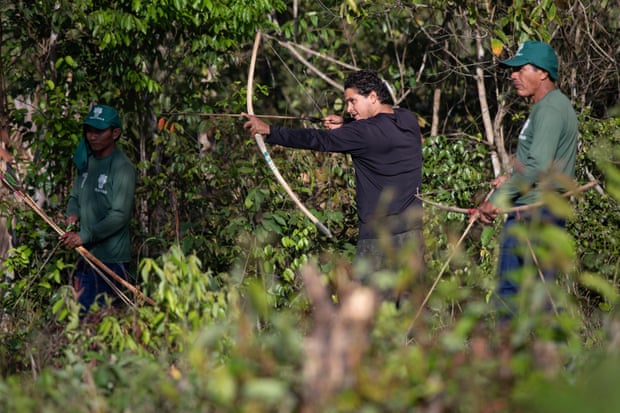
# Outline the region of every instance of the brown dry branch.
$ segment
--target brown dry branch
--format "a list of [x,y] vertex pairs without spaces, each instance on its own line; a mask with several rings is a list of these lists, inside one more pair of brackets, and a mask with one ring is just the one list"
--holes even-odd
[[337,286],[340,304],[334,304],[330,298],[330,294],[321,281],[319,272],[316,267],[308,265],[301,270],[305,288],[313,307],[313,330],[305,341],[306,360],[303,371],[304,379],[303,401],[301,411],[305,413],[320,412],[325,405],[337,392],[354,384],[357,370],[368,345],[369,336],[378,303],[378,297],[372,289],[360,285],[342,277]]
[[416,197],[424,203],[431,205],[440,209],[445,210],[451,212],[466,214],[471,214],[472,210],[466,208],[462,208],[453,206],[446,205],[426,199],[417,194]]
[[[108,276],[113,279],[133,293],[139,301],[144,301],[153,306],[156,305],[155,301],[141,293],[140,290],[114,272],[82,245],[74,248],[81,256],[97,273],[104,281],[109,282]],[[28,206],[52,228],[58,235],[62,235],[65,231],[58,225],[55,222],[29,195],[9,182],[4,175],[0,175],[2,183],[13,191],[15,195],[19,196],[24,202]],[[133,306],[131,300],[125,298],[123,293],[115,288],[112,284],[108,283],[114,288],[119,295],[128,305]]]
[[[419,193],[415,196],[424,203],[445,211],[466,214],[472,214],[476,212],[476,208],[471,208],[469,209],[446,205],[423,198]],[[561,194],[562,197],[570,197],[586,191],[594,187],[600,188],[599,181],[594,180]],[[544,206],[546,202],[541,201],[531,204],[513,207],[501,211],[502,214],[507,214],[513,212],[523,212],[532,210]]]

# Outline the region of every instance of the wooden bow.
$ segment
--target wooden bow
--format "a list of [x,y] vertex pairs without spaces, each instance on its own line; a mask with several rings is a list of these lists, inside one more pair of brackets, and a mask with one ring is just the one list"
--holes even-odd
[[[265,145],[262,135],[257,133],[254,137],[261,152],[270,169],[280,184],[286,191],[289,196],[300,210],[314,223],[316,227],[328,237],[332,237],[330,230],[315,217],[302,203],[284,179],[273,161]],[[261,32],[257,31],[253,47],[248,75],[247,88],[247,114],[254,116],[253,103],[253,81],[257,55],[261,37]]]

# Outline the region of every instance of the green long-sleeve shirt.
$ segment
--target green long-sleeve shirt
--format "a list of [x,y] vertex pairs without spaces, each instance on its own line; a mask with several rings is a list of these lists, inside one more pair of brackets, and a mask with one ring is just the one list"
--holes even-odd
[[75,214],[79,217],[79,235],[85,247],[100,260],[107,263],[124,263],[130,261],[131,251],[129,225],[133,209],[136,177],[135,168],[129,159],[118,148],[107,157],[99,159],[91,155],[88,160],[88,169],[76,177],[69,200],[67,210],[67,216]]
[[539,101],[532,106],[530,114],[521,131],[517,147],[516,162],[510,179],[491,196],[490,201],[496,206],[503,208],[514,204],[523,205],[539,202],[540,193],[538,185],[543,177],[551,179],[553,187],[560,191],[564,187],[558,180],[553,178],[553,174],[559,174],[570,179],[574,179],[578,134],[578,123],[576,114],[568,98],[556,88],[548,93]]

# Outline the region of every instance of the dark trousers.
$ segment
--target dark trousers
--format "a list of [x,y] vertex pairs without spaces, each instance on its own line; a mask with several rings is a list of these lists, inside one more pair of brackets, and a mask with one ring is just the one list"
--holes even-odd
[[[498,281],[497,294],[502,301],[504,309],[510,313],[515,312],[512,303],[514,296],[520,291],[520,286],[515,276],[518,270],[522,269],[526,262],[532,262],[533,258],[529,246],[515,235],[515,225],[525,225],[530,232],[536,225],[551,224],[564,228],[566,223],[564,219],[556,217],[546,208],[541,208],[530,212],[522,213],[510,213],[507,217],[502,230],[499,260],[497,271]],[[555,267],[546,266],[540,269],[545,279],[551,281],[555,280],[557,271]],[[534,247],[537,243],[533,240],[530,245]],[[538,272],[531,275],[539,278]]]
[[[422,274],[424,265],[424,245],[422,229],[417,229],[393,235],[386,240],[380,239],[362,239],[358,241],[353,265],[354,271],[354,278],[362,284],[370,286],[378,290],[384,299],[398,301],[402,293],[393,280],[386,280],[380,276],[379,272],[384,271],[398,272],[402,267],[410,267],[416,275]],[[408,257],[402,257],[400,253],[405,247],[413,251]]]
[[[99,306],[105,306],[106,296],[112,298],[114,305],[118,301],[118,297],[113,289],[102,277],[98,275],[92,267],[84,261],[80,261],[78,265],[76,277],[76,290],[79,295],[78,301],[80,305],[80,314],[85,315],[96,301]],[[107,267],[122,278],[127,280],[126,264],[122,263],[104,263]],[[122,289],[121,284],[114,280],[104,272],[104,274],[117,288]]]

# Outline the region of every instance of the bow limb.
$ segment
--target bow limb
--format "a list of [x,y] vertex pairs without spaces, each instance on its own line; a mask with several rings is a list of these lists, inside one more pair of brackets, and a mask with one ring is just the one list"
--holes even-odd
[[[328,237],[333,237],[328,228],[317,219],[303,204],[284,179],[273,161],[267,149],[262,134],[255,134],[254,137],[258,147],[273,174],[295,204],[315,225],[316,227]],[[261,32],[257,31],[253,47],[248,76],[246,103],[247,107],[247,113],[254,116],[253,103],[253,81],[257,55],[261,37]]]

